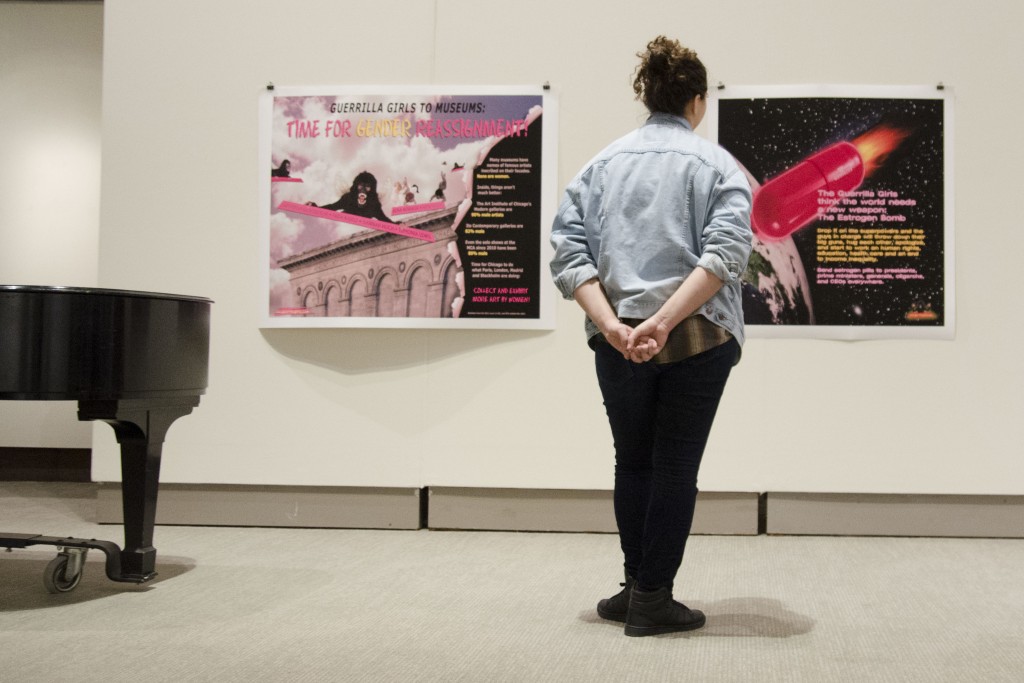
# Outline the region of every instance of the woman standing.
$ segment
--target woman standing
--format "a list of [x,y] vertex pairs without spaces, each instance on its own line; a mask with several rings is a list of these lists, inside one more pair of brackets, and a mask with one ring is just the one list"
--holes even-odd
[[697,493],[697,473],[716,411],[732,366],[738,361],[744,336],[740,279],[749,258],[751,189],[743,173],[728,153],[693,133],[706,112],[707,72],[694,52],[660,35],[647,45],[635,74],[634,91],[651,113],[644,125],[605,148],[570,182],[558,211],[551,238],[556,253],[550,266],[557,287],[565,297],[575,299],[586,314],[586,335],[595,354],[596,370],[615,446],[614,504],[626,577],[623,591],[598,603],[600,617],[625,623],[626,635],[640,636],[701,628],[705,615],[673,600],[673,588],[690,530]]

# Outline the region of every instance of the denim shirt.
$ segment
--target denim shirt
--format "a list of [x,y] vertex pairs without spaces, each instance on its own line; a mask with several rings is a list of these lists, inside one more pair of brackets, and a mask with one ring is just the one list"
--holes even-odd
[[[568,185],[552,228],[551,240],[555,253],[550,266],[555,285],[566,299],[572,299],[576,288],[597,276],[618,317],[646,319],[655,314],[695,268],[701,266],[725,282],[723,286],[697,313],[730,332],[742,346],[744,339],[741,281],[750,254],[752,234],[750,226],[751,188],[744,174],[728,152],[698,136],[683,117],[654,112],[643,126],[614,142],[590,161]],[[589,319],[585,322],[588,339],[600,332]]]

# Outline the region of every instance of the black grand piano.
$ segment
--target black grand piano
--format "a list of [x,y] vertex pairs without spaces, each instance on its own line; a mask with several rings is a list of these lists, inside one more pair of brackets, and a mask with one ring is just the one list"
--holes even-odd
[[23,548],[35,545],[56,545],[60,552],[48,566],[43,581],[50,592],[67,592],[78,586],[87,550],[96,548],[106,553],[106,574],[113,581],[143,583],[156,576],[153,538],[162,447],[168,429],[176,419],[192,412],[207,387],[211,301],[207,298],[107,289],[0,285],[0,400],[77,400],[79,420],[101,420],[111,425],[121,449],[124,549],[111,541],[0,532],[0,548]]

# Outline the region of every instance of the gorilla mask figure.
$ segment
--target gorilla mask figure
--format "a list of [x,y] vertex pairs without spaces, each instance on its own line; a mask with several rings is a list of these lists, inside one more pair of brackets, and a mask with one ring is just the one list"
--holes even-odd
[[368,171],[363,171],[355,177],[349,190],[337,201],[331,204],[322,206],[321,208],[345,212],[390,223],[394,222],[384,213],[377,190],[377,179]]

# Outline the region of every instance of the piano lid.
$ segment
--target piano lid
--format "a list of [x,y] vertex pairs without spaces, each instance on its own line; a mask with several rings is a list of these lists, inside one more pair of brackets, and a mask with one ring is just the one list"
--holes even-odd
[[99,295],[103,294],[126,297],[133,297],[182,300],[199,302],[214,303],[211,299],[196,296],[140,291],[85,287],[22,285],[0,285],[0,293],[5,292],[44,293],[42,294],[57,293]]
[[154,398],[201,395],[207,386],[211,300],[204,297],[110,289],[38,286],[0,285],[0,398],[11,400],[92,400]]

